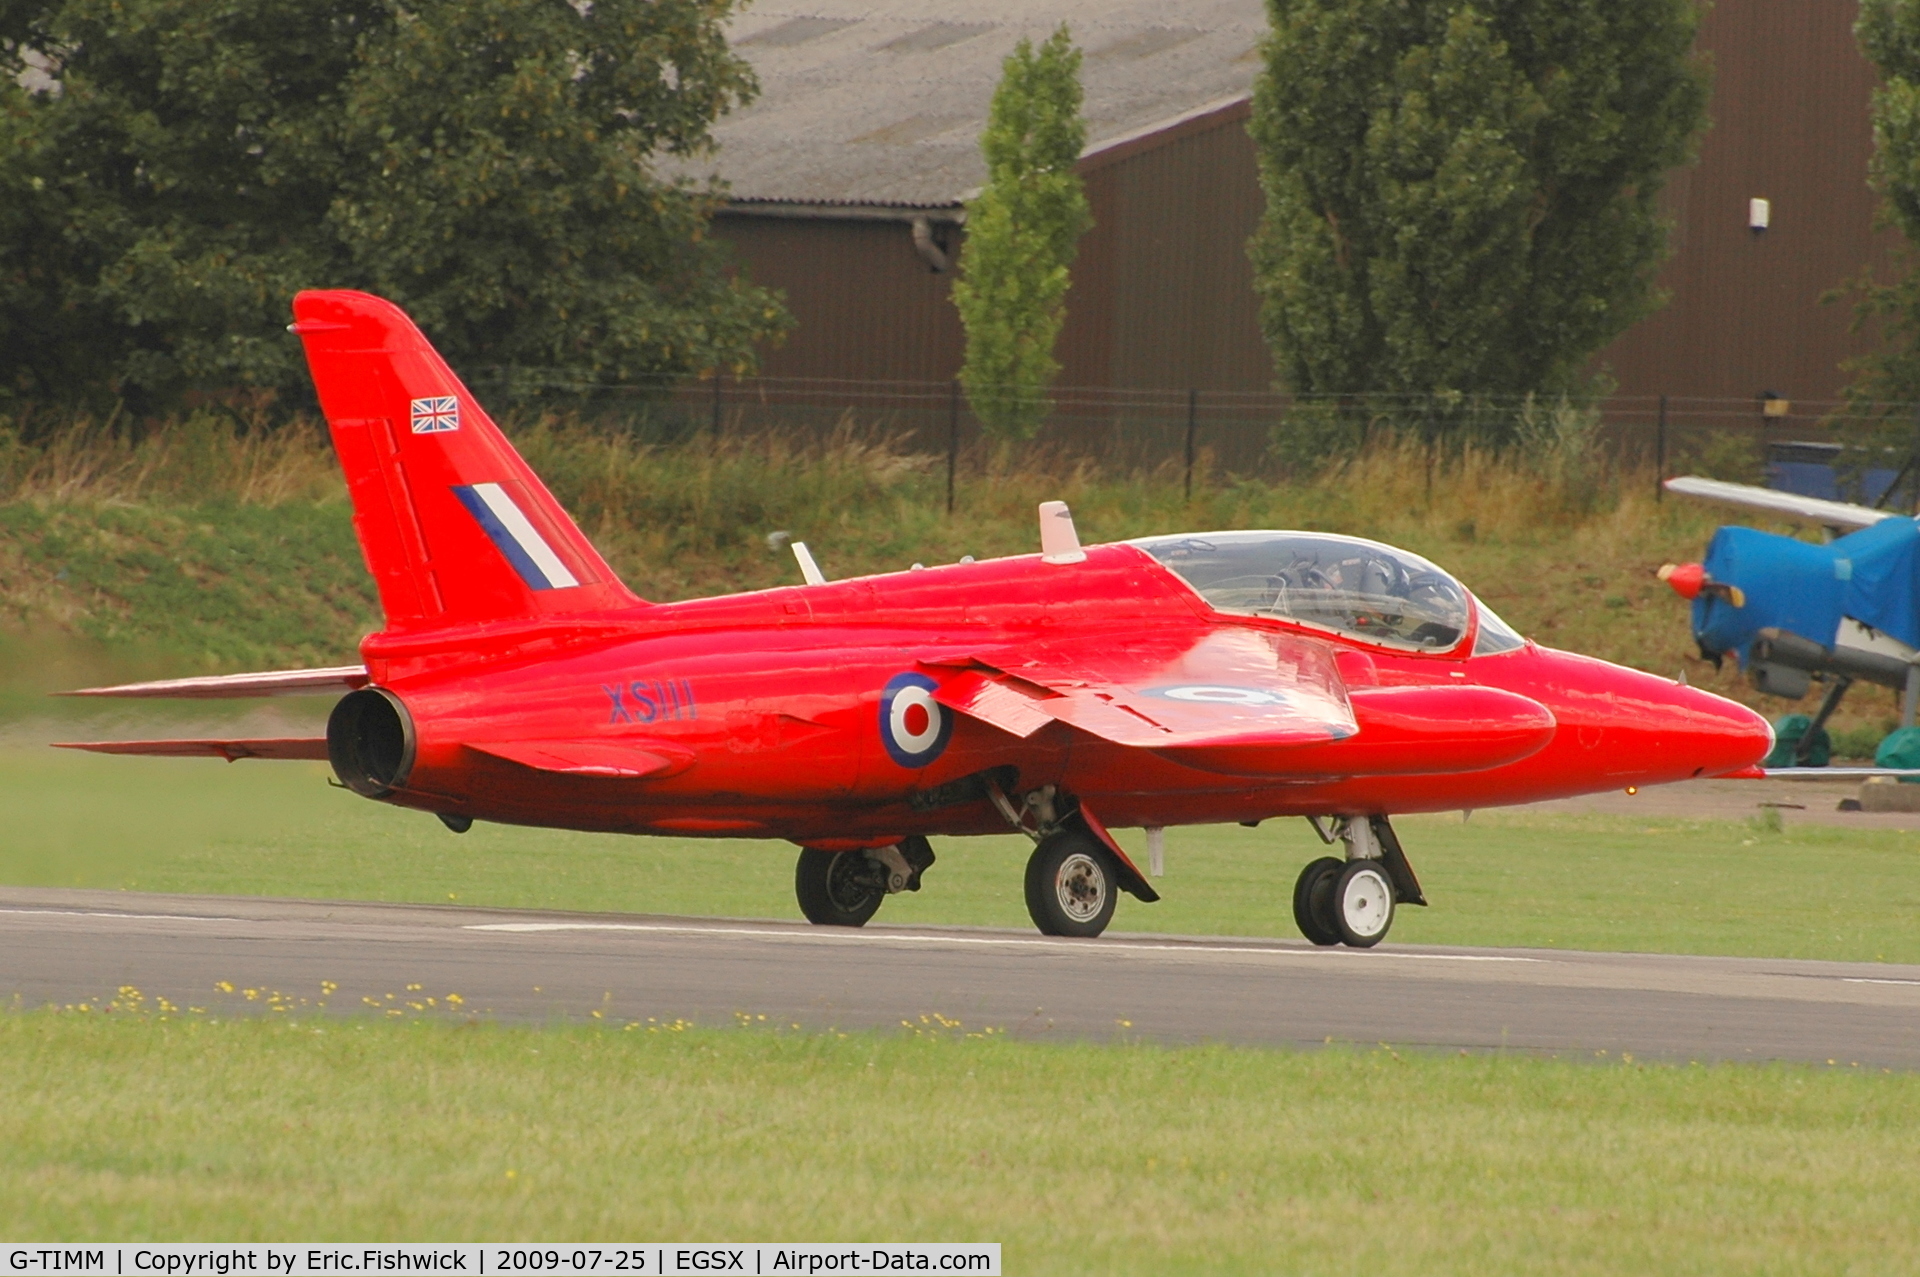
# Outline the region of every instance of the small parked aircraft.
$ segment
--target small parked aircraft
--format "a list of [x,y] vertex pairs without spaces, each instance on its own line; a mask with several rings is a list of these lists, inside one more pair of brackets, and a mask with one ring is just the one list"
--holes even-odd
[[[1717,661],[1731,654],[1757,690],[1791,700],[1803,698],[1817,680],[1827,688],[1812,719],[1783,720],[1779,752],[1795,763],[1824,762],[1823,728],[1855,682],[1878,684],[1902,693],[1901,728],[1913,728],[1920,699],[1920,521],[1893,511],[1693,476],[1666,479],[1665,488],[1678,494],[1824,527],[1828,539],[1823,545],[1737,525],[1717,529],[1701,563],[1665,564],[1658,573],[1678,595],[1692,603],[1692,633],[1703,657]],[[1911,769],[1852,769],[1843,774],[1911,774]]]
[[341,784],[370,799],[431,812],[457,833],[477,820],[639,834],[785,838],[799,845],[795,895],[813,923],[861,926],[891,892],[917,890],[934,857],[927,838],[1018,830],[1036,843],[1024,879],[1030,916],[1043,933],[1091,938],[1109,925],[1119,892],[1159,898],[1110,829],[1145,826],[1151,848],[1166,825],[1305,817],[1335,854],[1313,860],[1295,883],[1295,920],[1314,943],[1371,946],[1387,935],[1396,905],[1426,903],[1389,814],[1478,808],[1736,772],[1757,762],[1772,742],[1766,722],[1738,704],[1669,680],[1526,642],[1444,571],[1416,555],[1358,538],[1284,530],[1175,534],[1083,548],[1064,504],[1041,505],[1040,553],[832,582],[801,552],[806,585],[669,604],[643,602],[626,589],[404,312],[369,294],[326,290],[297,297],[295,318],[348,483],[358,537],[379,592],[387,627],[362,641],[363,665],[96,688],[85,695],[215,697],[341,691],[324,738],[86,742],[69,747],[128,754],[328,759]]

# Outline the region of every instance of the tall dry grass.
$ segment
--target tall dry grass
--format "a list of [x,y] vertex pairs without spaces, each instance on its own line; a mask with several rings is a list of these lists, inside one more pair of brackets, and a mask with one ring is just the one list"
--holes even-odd
[[[767,434],[655,442],[565,416],[506,422],[511,437],[623,578],[643,598],[665,601],[797,582],[797,569],[771,532],[807,540],[831,578],[1034,550],[1038,502],[1066,499],[1087,543],[1172,532],[1265,527],[1329,531],[1377,538],[1424,555],[1456,574],[1511,623],[1540,640],[1748,696],[1731,668],[1720,672],[1695,660],[1684,606],[1653,578],[1660,563],[1696,558],[1722,515],[1682,500],[1655,504],[1653,475],[1614,467],[1582,422],[1546,417],[1509,447],[1429,447],[1416,437],[1377,434],[1367,448],[1283,480],[1211,472],[1203,453],[1191,499],[1178,465],[1122,469],[1093,458],[1029,449],[985,450],[961,457],[954,513],[947,513],[945,457],[916,454],[888,436],[847,425],[829,436]],[[102,597],[122,597],[100,633],[170,633],[192,582],[231,570],[200,559],[190,531],[204,522],[255,530],[261,579],[316,591],[313,616],[345,615],[349,580],[365,585],[348,529],[344,489],[324,430],[303,419],[274,428],[208,410],[152,427],[138,437],[81,419],[27,432],[0,427],[0,602],[42,617],[94,617]],[[115,581],[157,581],[154,565],[128,567],[124,542],[166,562],[180,589],[149,606]],[[289,597],[247,630],[260,652],[287,646],[285,616],[304,615]],[[93,525],[88,576],[76,551],[28,543]],[[209,613],[204,633],[217,636],[238,623]],[[227,507],[223,518],[203,521],[195,511],[210,504]]]
[[[1256,515],[1312,526],[1389,527],[1427,526],[1495,538],[1589,519],[1612,509],[1635,476],[1618,474],[1593,444],[1590,428],[1550,420],[1509,447],[1434,448],[1410,434],[1376,436],[1363,453],[1332,458],[1297,477],[1275,481],[1208,473],[1204,455],[1195,494],[1186,498],[1177,462],[1146,470],[1108,468],[1096,459],[1039,449],[984,449],[962,458],[956,502],[964,519],[1027,518],[1038,500],[1068,498],[1084,518],[1121,528],[1208,513],[1237,521]],[[945,458],[909,452],[898,441],[849,422],[827,436],[767,434],[653,443],[572,417],[546,415],[506,425],[526,459],[588,530],[618,535],[641,529],[663,530],[675,550],[707,550],[737,539],[742,530],[799,524],[832,525],[902,506],[945,514]],[[207,409],[133,432],[82,416],[25,430],[0,417],[0,500],[66,503],[227,501],[252,505],[342,499],[345,493],[323,426],[308,416],[274,424],[262,412]]]
[[[1651,477],[1618,473],[1594,445],[1591,421],[1546,411],[1510,447],[1434,447],[1411,435],[1380,434],[1360,453],[1329,458],[1312,470],[1283,480],[1211,473],[1204,453],[1191,498],[1178,464],[1120,470],[1092,458],[1033,448],[984,448],[963,456],[956,479],[954,514],[948,515],[945,458],[911,452],[897,439],[847,422],[831,434],[706,436],[662,443],[572,417],[546,415],[506,424],[529,463],[636,587],[656,598],[769,584],[791,567],[765,549],[768,533],[785,530],[834,555],[840,574],[895,569],[913,561],[1012,553],[1031,548],[1035,505],[1044,500],[1068,500],[1088,541],[1185,530],[1268,526],[1339,531],[1397,541],[1435,556],[1450,544],[1537,541],[1545,530],[1644,522],[1647,513],[1621,493],[1651,488]],[[324,427],[307,417],[271,426],[261,413],[207,409],[134,432],[82,418],[39,425],[30,435],[0,418],[0,502],[186,506],[213,502],[257,506],[344,501],[344,490]]]
[[0,417],[0,500],[78,503],[198,502],[220,500],[266,506],[343,497],[345,493],[322,426],[306,417],[273,426],[264,420],[203,409],[137,434],[82,416],[54,424],[26,439],[18,427]]

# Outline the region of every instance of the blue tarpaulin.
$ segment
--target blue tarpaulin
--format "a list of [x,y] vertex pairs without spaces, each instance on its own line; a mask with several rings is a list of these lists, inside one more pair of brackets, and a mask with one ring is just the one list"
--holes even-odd
[[1821,546],[1736,525],[1717,529],[1703,563],[1712,581],[1737,585],[1746,595],[1745,606],[1737,609],[1726,599],[1703,593],[1693,603],[1693,628],[1704,650],[1735,653],[1744,669],[1750,645],[1760,628],[1778,627],[1831,648],[1842,616],[1849,617],[1911,646],[1920,647],[1920,521],[1894,516]]

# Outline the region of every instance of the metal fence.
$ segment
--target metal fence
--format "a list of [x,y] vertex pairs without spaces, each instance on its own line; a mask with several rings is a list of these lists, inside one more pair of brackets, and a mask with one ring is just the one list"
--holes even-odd
[[[1781,456],[1839,471],[1840,498],[1876,500],[1897,480],[1901,494],[1920,499],[1920,468],[1908,463],[1920,450],[1920,405],[1882,405],[1863,415],[1844,402],[1617,395],[1599,398],[1380,396],[1313,397],[1274,392],[1056,387],[1049,392],[1050,410],[1034,438],[1014,446],[1050,462],[1090,462],[1110,471],[1164,472],[1191,487],[1197,475],[1271,477],[1387,437],[1423,439],[1439,448],[1464,438],[1509,444],[1528,434],[1547,440],[1570,423],[1618,469],[1656,477],[1699,470],[1755,482],[1781,478]],[[657,441],[772,434],[825,441],[839,431],[889,440],[901,450],[943,458],[950,474],[990,445],[960,383],[720,376],[697,380],[613,386],[495,375],[476,379],[475,390],[498,408],[578,411]],[[1911,440],[1864,457],[1853,440],[1867,422],[1910,423]]]

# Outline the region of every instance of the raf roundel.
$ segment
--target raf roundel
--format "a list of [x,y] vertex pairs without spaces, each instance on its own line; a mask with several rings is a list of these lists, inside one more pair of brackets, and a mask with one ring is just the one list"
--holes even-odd
[[1229,685],[1178,685],[1146,689],[1151,694],[1178,701],[1202,704],[1215,704],[1253,707],[1285,705],[1288,699],[1280,693],[1249,687]]
[[933,679],[917,673],[901,673],[885,685],[879,706],[879,730],[882,741],[892,759],[902,767],[924,768],[942,754],[951,736],[953,715],[934,700],[932,694],[937,685]]

